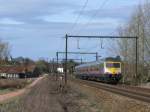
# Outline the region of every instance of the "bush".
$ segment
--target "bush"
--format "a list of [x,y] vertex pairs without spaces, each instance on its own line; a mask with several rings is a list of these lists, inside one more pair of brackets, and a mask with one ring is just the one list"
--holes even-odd
[[0,88],[2,89],[13,88],[17,88],[18,89],[23,88],[32,81],[29,81],[25,79],[0,79]]

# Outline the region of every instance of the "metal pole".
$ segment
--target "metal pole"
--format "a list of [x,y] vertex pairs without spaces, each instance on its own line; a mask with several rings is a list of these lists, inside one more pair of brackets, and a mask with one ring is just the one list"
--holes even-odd
[[57,62],[57,69],[59,67],[58,62],[58,52],[56,52]]
[[96,61],[98,61],[98,53],[96,51]]
[[78,36],[80,35],[76,36],[78,35],[68,35],[68,37],[73,38],[133,38],[133,39],[137,37],[134,37],[130,36],[132,37],[128,36],[87,36],[89,35],[85,36],[86,35],[82,36],[84,35]]
[[68,52],[68,37],[66,33],[66,42],[65,55],[65,86],[67,83],[67,64],[68,58],[67,60],[68,56],[67,54]]
[[81,65],[83,62],[81,57],[81,59]]
[[137,77],[138,73],[138,37],[136,37],[136,70],[135,73],[136,71],[135,75],[135,79]]
[[52,64],[52,68],[53,66],[52,72],[54,76],[54,71],[55,67],[54,66],[54,61],[55,61],[53,57]]
[[57,61],[56,70],[56,81],[58,78],[58,69],[59,65],[58,60],[58,52],[56,52]]

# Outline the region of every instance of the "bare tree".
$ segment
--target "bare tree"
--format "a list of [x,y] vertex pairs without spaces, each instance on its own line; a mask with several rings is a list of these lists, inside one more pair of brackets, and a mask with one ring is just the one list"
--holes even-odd
[[0,40],[0,60],[1,62],[4,61],[8,60],[8,58],[10,55],[10,48],[9,44]]
[[[124,63],[126,64],[124,67],[124,71],[128,72],[123,74],[126,77],[130,77],[130,78],[132,81],[136,79],[137,82],[144,82],[148,81],[149,76],[148,75],[148,69],[150,53],[150,43],[149,45],[150,40],[149,35],[150,37],[150,4],[147,0],[146,3],[143,5],[139,5],[134,12],[131,17],[129,22],[125,25],[121,27],[119,27],[118,34],[121,36],[137,36],[139,37],[138,42],[138,52],[139,56],[138,67],[138,74],[134,74],[134,72],[135,66],[131,66],[135,64],[135,41],[125,40],[127,39],[120,39],[118,42],[117,40],[119,49],[120,54],[123,58]],[[130,76],[127,75],[130,74]]]

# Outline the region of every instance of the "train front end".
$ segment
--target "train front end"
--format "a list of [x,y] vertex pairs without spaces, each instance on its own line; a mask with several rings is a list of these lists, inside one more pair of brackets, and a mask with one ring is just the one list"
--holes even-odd
[[104,62],[104,73],[108,81],[112,81],[117,82],[121,79],[121,74],[122,76],[121,71],[121,62],[117,61],[119,62],[115,61],[108,61]]

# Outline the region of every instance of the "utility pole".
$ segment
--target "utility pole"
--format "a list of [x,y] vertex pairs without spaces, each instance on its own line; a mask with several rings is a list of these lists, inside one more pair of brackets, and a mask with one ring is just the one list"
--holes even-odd
[[66,41],[65,52],[65,85],[67,85],[67,67],[68,69],[67,65],[68,61],[67,63],[68,55],[68,35],[66,33],[65,39],[66,37]]
[[81,59],[81,65],[83,62],[81,57]]
[[98,61],[98,53],[96,53],[96,61]]
[[136,70],[135,77],[136,78],[137,78],[138,72],[138,38],[136,38],[136,68],[135,72]]
[[58,77],[58,69],[59,65],[58,60],[58,52],[56,52],[57,61],[56,70],[56,81]]
[[56,52],[56,55],[57,59],[56,57],[57,61],[57,69],[59,65],[58,66],[59,62],[58,64],[58,52]]
[[52,64],[52,68],[53,66],[52,73],[54,74],[55,67],[54,66],[54,59],[53,57]]

